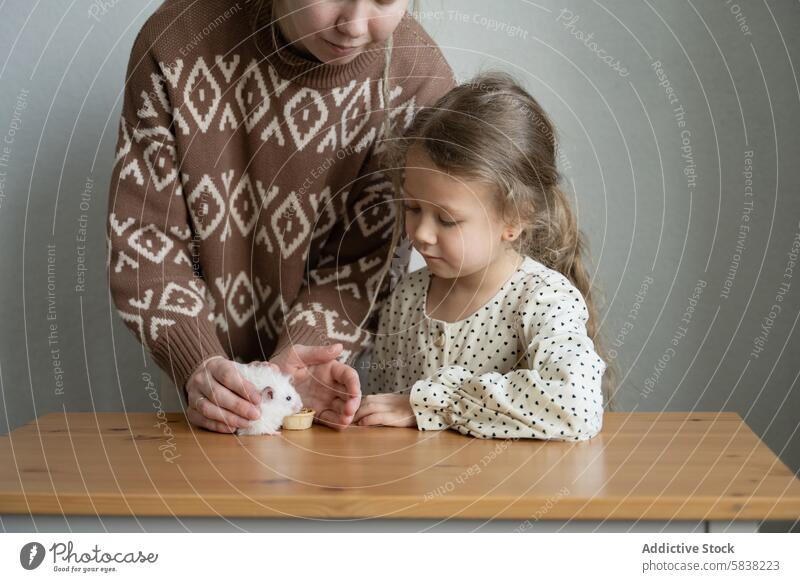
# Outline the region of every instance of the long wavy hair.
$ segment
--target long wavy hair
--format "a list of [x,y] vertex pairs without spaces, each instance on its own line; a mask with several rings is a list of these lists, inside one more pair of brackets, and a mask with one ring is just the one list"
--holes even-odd
[[[524,229],[515,242],[518,251],[565,275],[584,297],[589,313],[587,332],[598,354],[608,364],[602,383],[605,406],[610,410],[614,409],[613,397],[618,371],[609,357],[599,330],[596,300],[599,293],[592,285],[587,266],[588,245],[578,226],[567,193],[560,187],[561,177],[557,167],[557,143],[554,125],[536,100],[509,75],[497,71],[481,75],[452,89],[430,107],[421,110],[401,138],[393,140],[387,151],[385,166],[390,169],[396,192],[402,192],[403,169],[410,146],[421,147],[433,163],[448,174],[496,185],[496,202],[500,215],[510,223],[520,224]],[[397,207],[393,245],[397,244],[403,225],[403,212]]]

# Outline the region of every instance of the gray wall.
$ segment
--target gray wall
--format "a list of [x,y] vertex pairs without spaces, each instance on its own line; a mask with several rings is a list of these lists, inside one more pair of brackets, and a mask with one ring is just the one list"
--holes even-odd
[[[505,68],[522,80],[556,120],[562,139],[562,167],[575,192],[581,227],[590,239],[596,283],[605,293],[602,328],[612,343],[623,380],[618,397],[622,409],[644,411],[680,410],[735,411],[794,472],[800,468],[797,320],[800,270],[787,270],[800,242],[800,135],[800,91],[794,65],[800,64],[800,6],[788,0],[765,3],[584,1],[556,2],[422,0],[420,18],[443,49],[461,79],[487,68]],[[0,153],[0,322],[0,434],[51,411],[142,411],[151,409],[143,374],[156,369],[110,307],[105,270],[104,220],[124,73],[134,35],[158,2],[112,2],[96,19],[89,17],[90,0],[0,4],[0,127]],[[84,289],[76,289],[84,256]],[[668,103],[667,81],[678,102]],[[746,170],[751,170],[752,190],[746,190]],[[666,82],[652,63],[661,61]],[[680,120],[673,109],[680,105],[685,113]]]

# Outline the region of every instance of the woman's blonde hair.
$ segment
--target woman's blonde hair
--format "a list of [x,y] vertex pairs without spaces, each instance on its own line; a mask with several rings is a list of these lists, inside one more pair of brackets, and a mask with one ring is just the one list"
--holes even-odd
[[[413,146],[421,148],[438,168],[450,174],[491,184],[497,188],[497,211],[509,223],[523,226],[522,234],[515,242],[518,251],[565,275],[583,295],[589,312],[587,331],[598,353],[608,365],[603,381],[604,400],[609,410],[613,409],[612,396],[618,374],[607,353],[599,331],[596,291],[592,287],[584,256],[588,249],[585,237],[579,229],[567,195],[560,186],[561,177],[557,168],[557,144],[554,126],[538,102],[506,73],[494,72],[481,75],[452,89],[435,103],[418,114],[401,138],[393,140],[387,154],[386,167],[391,169],[396,192],[402,192],[402,176],[408,151]],[[403,229],[403,214],[399,207],[396,211],[395,242]]]

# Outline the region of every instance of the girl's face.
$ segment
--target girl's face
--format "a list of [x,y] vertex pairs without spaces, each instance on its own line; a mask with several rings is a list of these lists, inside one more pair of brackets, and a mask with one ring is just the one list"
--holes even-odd
[[406,233],[415,249],[423,256],[431,273],[442,278],[453,279],[480,273],[495,261],[508,247],[507,239],[517,236],[515,228],[506,224],[500,215],[493,200],[493,188],[484,182],[452,176],[435,166],[421,147],[413,146],[409,151],[406,163],[403,199]]
[[363,52],[388,39],[397,27],[407,8],[408,0],[291,0],[276,0],[275,10],[283,35],[297,48],[324,63],[345,64],[350,62]]

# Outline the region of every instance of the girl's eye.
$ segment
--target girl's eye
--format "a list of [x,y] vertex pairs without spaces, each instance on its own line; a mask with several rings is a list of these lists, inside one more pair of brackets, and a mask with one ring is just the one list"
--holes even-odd
[[447,227],[451,227],[455,226],[459,223],[455,221],[447,221],[439,217],[439,221],[442,226]]
[[292,399],[292,397],[291,396],[287,396],[286,399],[287,401],[291,401]]
[[413,207],[406,205],[404,205],[404,210],[407,212],[418,212],[420,209],[417,207]]

